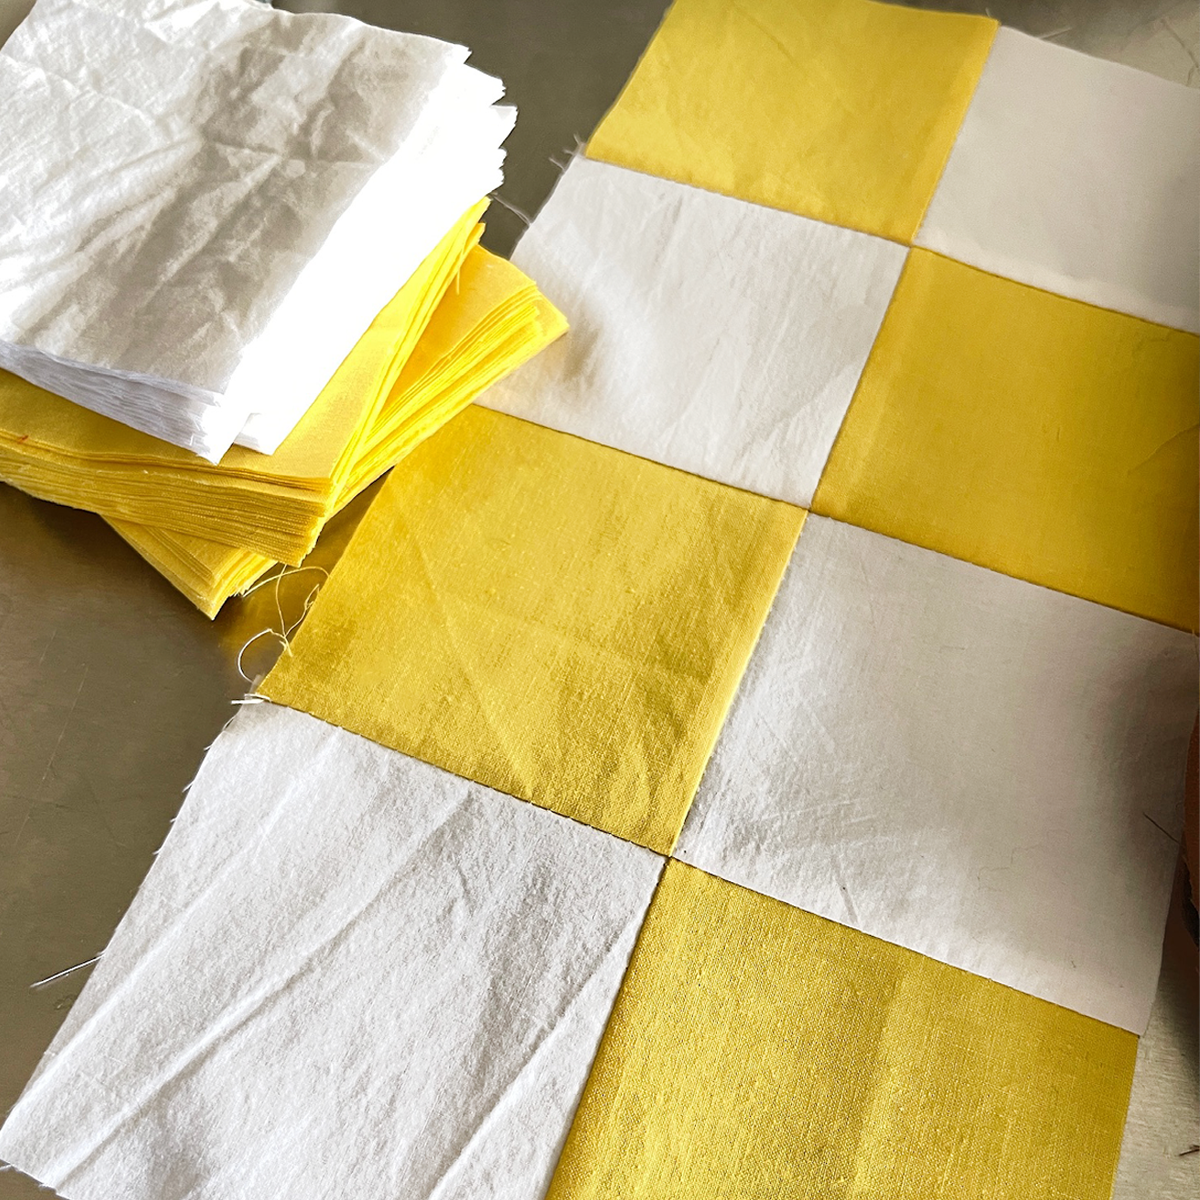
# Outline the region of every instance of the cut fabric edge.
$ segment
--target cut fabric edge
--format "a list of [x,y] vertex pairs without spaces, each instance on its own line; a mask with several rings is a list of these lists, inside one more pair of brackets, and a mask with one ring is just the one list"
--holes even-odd
[[[932,954],[899,938],[885,937],[857,927],[837,918],[804,906],[777,894],[774,890],[761,889],[736,880],[714,866],[707,866],[694,860],[700,856],[693,854],[685,857],[673,850],[669,859],[725,883],[782,905],[795,912],[848,930],[852,933],[895,948],[953,971],[1026,998],[1120,1032],[1138,1040],[1145,1034],[1150,1020],[1150,1005],[1146,1006],[1144,1016],[1133,1025],[1120,1022],[1082,1008],[1064,1004],[989,975],[969,969]],[[1170,904],[1170,893],[1168,889],[1162,904],[1162,927],[1165,934]],[[1158,941],[1157,958],[1161,972],[1162,937]]]
[[[226,478],[191,459],[166,467],[160,484],[155,482],[153,468],[138,468],[135,461],[82,458],[31,442],[29,436],[0,439],[0,479],[38,498],[97,513],[106,519],[141,525],[151,516],[156,527],[246,550],[296,566],[311,549],[342,488],[366,433],[377,417],[434,314],[483,232],[479,219],[489,203],[486,198],[461,215],[376,318],[386,323],[395,304],[406,308],[405,326],[381,358],[374,362],[373,392],[328,476],[318,479],[255,477],[248,469],[269,458],[236,446],[231,452],[238,464]],[[359,346],[379,339],[375,323],[362,334]],[[353,369],[353,353],[338,369]],[[173,504],[165,504],[163,488],[168,488]],[[229,511],[241,503],[241,515]]]
[[968,244],[938,230],[927,230],[923,224],[912,244],[912,248],[924,250],[998,278],[1105,311],[1122,315],[1164,328],[1200,337],[1200,311],[1156,300],[1127,286],[1102,279],[1068,275],[1049,266],[1016,257],[972,243]]

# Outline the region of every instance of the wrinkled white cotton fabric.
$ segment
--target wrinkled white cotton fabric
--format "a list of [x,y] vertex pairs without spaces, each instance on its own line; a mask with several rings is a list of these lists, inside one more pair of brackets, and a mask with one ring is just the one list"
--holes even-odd
[[807,507],[811,499],[903,266],[906,250],[893,242],[609,165],[576,157],[514,252],[513,261],[532,277],[572,324],[569,334],[481,398],[490,407],[712,479]]
[[1177,854],[1187,744],[1197,707],[1195,639],[1184,633],[828,519],[809,516],[690,813],[675,854],[706,871],[881,938],[1137,1033],[1144,1031],[1157,982],[1163,928]]
[[0,196],[0,365],[60,394],[216,461],[255,415],[244,444],[272,450],[305,411],[374,317],[464,211],[497,186],[512,111],[492,108],[503,85],[465,66],[465,48],[325,14],[289,14],[249,0],[40,0],[0,52]]
[[68,1197],[83,1200],[191,1200],[258,1196],[379,1198],[536,1197],[546,1188],[663,862],[649,851],[411,759],[300,713],[265,704],[244,709],[213,745],[155,864],[62,1029],[0,1133],[0,1156]]
[[504,91],[499,81],[465,66],[457,66],[435,92],[405,148],[376,171],[335,226],[317,256],[305,268],[262,335],[248,347],[226,393],[226,401],[250,412],[236,442],[272,454],[296,425],[311,403],[311,380],[327,381],[376,315],[446,233],[452,223],[502,183],[504,154],[500,147],[515,125],[516,108],[491,105]]
[[1077,299],[1192,332],[1200,332],[1200,92],[1122,65],[1098,59],[1001,27],[919,234],[917,244],[996,274]]

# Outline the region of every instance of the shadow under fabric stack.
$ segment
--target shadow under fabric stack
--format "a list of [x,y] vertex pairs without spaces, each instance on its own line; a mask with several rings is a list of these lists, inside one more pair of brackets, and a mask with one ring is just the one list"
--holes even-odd
[[328,1196],[620,1200],[828,1197],[834,1200],[1109,1200],[1139,1046],[1154,995],[1196,703],[1197,281],[1172,258],[1196,259],[1198,151],[1192,135],[1145,148],[1141,122],[1194,134],[1197,94],[1000,29],[992,22],[853,0],[677,0],[615,107],[568,170],[513,255],[572,321],[572,332],[411,454],[377,496],[289,649],[213,746],[144,885],[0,1135],[0,1154],[71,1200]]
[[[81,6],[61,0],[43,0],[0,53],[0,68],[27,123],[3,122],[13,219],[0,237],[0,362],[13,372],[0,374],[0,478],[40,497],[99,513],[209,615],[276,561],[299,563],[332,513],[493,382],[560,334],[566,325],[525,276],[478,246],[486,194],[501,182],[502,143],[516,114],[494,106],[502,85],[465,65],[462,47],[368,27],[346,18],[279,13],[247,0]],[[33,163],[21,129],[42,128],[47,151]],[[63,88],[75,99],[64,115],[56,109]]]

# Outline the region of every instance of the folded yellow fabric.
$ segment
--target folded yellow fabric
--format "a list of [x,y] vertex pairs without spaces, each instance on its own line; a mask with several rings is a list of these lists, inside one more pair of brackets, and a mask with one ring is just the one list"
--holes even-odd
[[1132,1035],[670,861],[660,882],[549,1191],[549,1200],[802,1197],[823,1200],[1109,1200],[1138,1044]]
[[[454,285],[447,291],[379,413],[362,439],[333,508],[337,511],[495,382],[540,351],[566,330],[566,320],[538,291],[535,284],[510,263],[477,246],[471,250]],[[248,588],[272,566],[275,560],[261,554],[152,526],[112,520],[115,530],[208,616],[215,616],[227,598]]]
[[154,526],[246,549],[294,564],[302,560],[334,507],[359,456],[359,448],[440,301],[483,231],[478,222],[487,201],[468,210],[372,323],[294,431],[272,456],[233,446],[218,465],[65,401],[10,374],[0,372],[0,479],[41,498],[99,513],[108,518]]
[[676,0],[616,103],[591,138],[586,152],[592,157],[903,242],[911,241],[936,187],[986,59],[998,23],[982,17],[926,12],[863,0]]
[[672,847],[804,519],[803,510],[708,481],[474,405],[416,450],[386,482],[294,641],[260,689],[265,695],[446,769],[662,852]]
[[923,250],[912,251],[815,495],[813,510],[1026,580],[1185,629],[1197,628],[1197,432],[1200,341],[1196,336],[1014,283]]

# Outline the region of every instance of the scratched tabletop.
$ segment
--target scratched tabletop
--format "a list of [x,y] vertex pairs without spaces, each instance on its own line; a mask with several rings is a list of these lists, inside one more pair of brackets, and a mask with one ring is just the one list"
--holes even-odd
[[[213,623],[199,614],[96,517],[34,500],[0,484],[0,1117],[9,1110],[87,978],[86,964],[103,949],[149,868],[199,763],[249,684],[238,669],[238,653],[256,633],[297,619],[307,592],[302,580],[231,602]],[[615,97],[660,20],[666,0],[292,0],[281,8],[332,11],[469,45],[474,66],[502,77],[521,115],[509,146],[502,205],[492,205],[485,244],[506,255],[521,230],[518,212],[535,213],[558,177],[551,160],[586,137]],[[1156,1006],[1141,1047],[1115,1196],[1120,1200],[1194,1200],[1200,1192],[1200,1154],[1185,1153],[1199,1141],[1195,992],[1177,930],[1170,929]],[[923,6],[984,12],[1034,35],[1196,86],[1200,15],[1193,0],[1005,0],[938,2]],[[368,493],[329,524],[311,561],[333,564],[369,501]],[[47,1194],[24,1176],[0,1172],[0,1200],[30,1200]],[[259,637],[241,663],[250,679],[269,667],[274,639]],[[0,0],[0,42],[29,9],[28,0]]]

